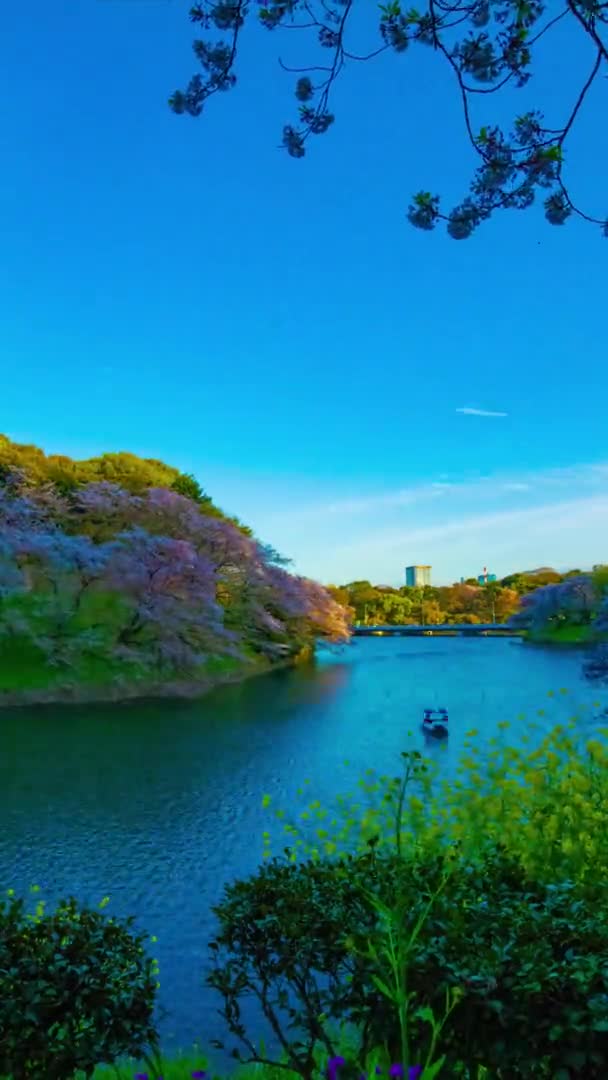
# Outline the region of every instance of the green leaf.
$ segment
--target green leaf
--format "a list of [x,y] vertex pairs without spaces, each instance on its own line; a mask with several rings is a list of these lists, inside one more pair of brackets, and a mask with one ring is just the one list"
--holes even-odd
[[394,1000],[394,994],[389,988],[377,975],[373,974],[372,976],[372,980],[376,986],[386,998],[392,1001]]
[[419,1018],[425,1022],[430,1024],[434,1026],[435,1022],[435,1017],[433,1011],[430,1007],[426,1006],[422,1006],[415,1010],[414,1015]]
[[444,1064],[446,1059],[445,1055],[444,1055],[434,1063],[424,1069],[420,1080],[433,1080],[438,1075]]

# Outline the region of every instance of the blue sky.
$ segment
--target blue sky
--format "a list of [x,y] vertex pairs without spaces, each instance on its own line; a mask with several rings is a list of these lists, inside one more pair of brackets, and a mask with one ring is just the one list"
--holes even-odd
[[[3,256],[0,272],[3,389],[0,428],[13,438],[78,457],[121,448],[163,459],[195,474],[214,499],[295,560],[296,569],[326,582],[363,578],[400,584],[405,564],[430,561],[437,583],[480,572],[484,565],[500,574],[538,564],[587,566],[607,558],[608,475],[605,301],[608,241],[581,223],[551,229],[539,210],[497,217],[465,243],[414,231],[404,219],[410,193],[423,187],[441,192],[450,208],[466,190],[473,163],[452,81],[429,49],[348,70],[335,98],[336,124],[299,163],[277,150],[282,125],[294,117],[293,78],[279,71],[277,54],[301,65],[316,50],[303,34],[284,39],[258,31],[245,40],[238,88],[211,103],[204,118],[174,117],[166,98],[195,72],[188,0],[35,0],[4,13],[2,162]],[[528,88],[478,113],[476,126],[541,104],[558,126],[593,58],[585,43],[558,33]],[[608,152],[605,117],[607,81],[594,88],[569,148],[571,192],[589,213],[607,215],[605,181]],[[355,46],[363,45],[364,26],[355,25]],[[507,415],[475,415],[464,408]]]

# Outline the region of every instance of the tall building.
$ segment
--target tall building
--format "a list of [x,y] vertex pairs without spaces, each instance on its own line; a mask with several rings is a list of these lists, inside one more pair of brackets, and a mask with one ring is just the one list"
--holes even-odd
[[413,565],[405,568],[405,582],[406,586],[423,586],[431,584],[431,571],[432,567],[429,565]]

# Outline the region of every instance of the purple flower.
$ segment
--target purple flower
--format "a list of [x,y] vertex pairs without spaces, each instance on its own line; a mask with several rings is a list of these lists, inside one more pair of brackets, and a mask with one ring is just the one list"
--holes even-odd
[[202,1070],[196,1070],[191,1073],[192,1080],[205,1080],[207,1075],[206,1071]]
[[416,1065],[408,1068],[408,1080],[418,1080],[422,1073],[423,1069],[421,1065]]
[[382,1075],[382,1069],[378,1064],[375,1068],[375,1071],[376,1075]]
[[345,1064],[345,1059],[341,1056],[330,1058],[327,1068],[328,1080],[336,1080],[338,1068]]
[[389,1071],[389,1077],[394,1078],[404,1078],[404,1071],[403,1066],[399,1063],[395,1063],[390,1066]]

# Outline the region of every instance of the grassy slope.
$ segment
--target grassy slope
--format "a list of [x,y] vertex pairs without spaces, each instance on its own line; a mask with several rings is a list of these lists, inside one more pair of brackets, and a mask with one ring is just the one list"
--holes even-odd
[[[163,683],[165,677],[151,665],[131,663],[110,659],[112,646],[129,613],[128,606],[115,592],[92,590],[83,595],[76,613],[64,615],[62,622],[67,636],[91,629],[102,630],[102,638],[94,654],[82,654],[69,670],[61,670],[46,663],[44,653],[33,644],[29,637],[15,635],[0,640],[0,694],[39,691],[58,691],[68,683],[83,690],[110,687],[119,680],[127,686]],[[59,601],[48,591],[41,589],[17,597],[4,606],[5,613],[24,618],[26,623],[43,636],[64,604],[69,613],[72,608],[69,585],[66,579],[65,591]],[[188,678],[193,682],[221,681],[225,678],[260,666],[259,659],[245,650],[245,661],[223,656],[211,656]],[[107,642],[107,655],[103,654]]]
[[534,634],[528,633],[525,639],[533,643],[575,645],[584,645],[608,640],[608,634],[598,634],[593,631],[592,627],[588,625],[584,626],[564,624],[558,627],[544,630]]
[[[127,684],[163,681],[158,672],[141,666],[115,662],[98,657],[84,657],[67,673],[44,665],[39,658],[26,654],[18,648],[3,651],[0,655],[0,692],[8,692],[58,689],[68,682],[82,688],[100,688],[112,685],[119,678]],[[188,678],[204,681],[210,678],[221,678],[234,673],[247,665],[231,657],[211,657]]]

